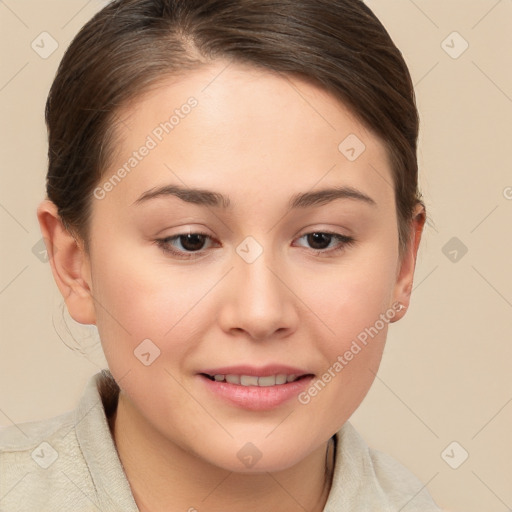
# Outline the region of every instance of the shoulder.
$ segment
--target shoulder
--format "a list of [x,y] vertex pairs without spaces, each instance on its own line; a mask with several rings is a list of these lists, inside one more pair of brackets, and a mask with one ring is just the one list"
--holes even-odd
[[418,512],[440,512],[441,510],[435,503],[428,491],[425,483],[421,481],[409,470],[394,458],[387,454],[372,448],[367,448],[372,465],[376,480],[383,491],[388,497],[391,502],[398,507],[397,510],[407,507],[407,510]]
[[88,466],[83,454],[83,448],[77,435],[77,428],[80,418],[76,409],[47,419],[0,427],[0,511],[8,510],[12,512],[63,510],[77,510],[77,506],[85,505],[79,510],[89,510],[91,503],[86,497],[94,495],[94,488]]
[[347,422],[336,434],[338,443],[336,453],[336,461],[331,492],[324,512],[334,512],[338,510],[378,510],[382,512],[396,512],[406,508],[411,512],[441,512],[440,508],[436,505],[425,486],[416,476],[391,456],[369,447],[351,424]]
[[72,411],[47,419],[0,427],[0,455],[5,456],[5,454],[30,450],[35,448],[37,444],[51,437],[58,437],[61,432],[73,427],[73,418]]
[[0,428],[0,471],[3,475],[2,484],[11,476],[17,476],[32,472],[39,468],[48,469],[64,450],[68,450],[77,442],[74,434],[73,415],[71,411],[49,419],[12,425]]

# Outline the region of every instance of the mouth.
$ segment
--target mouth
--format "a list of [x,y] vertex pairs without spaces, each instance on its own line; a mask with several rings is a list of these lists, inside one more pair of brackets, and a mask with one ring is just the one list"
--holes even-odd
[[311,374],[305,374],[301,375],[291,374],[278,374],[262,376],[252,375],[230,374],[213,374],[201,373],[201,375],[212,381],[219,382],[224,382],[237,385],[246,386],[255,386],[262,387],[279,386],[298,381],[305,378],[314,376]]
[[274,409],[291,402],[301,392],[309,386],[316,375],[299,368],[280,365],[269,365],[264,367],[242,366],[236,366],[207,369],[197,374],[208,396],[238,408],[254,411],[261,411]]

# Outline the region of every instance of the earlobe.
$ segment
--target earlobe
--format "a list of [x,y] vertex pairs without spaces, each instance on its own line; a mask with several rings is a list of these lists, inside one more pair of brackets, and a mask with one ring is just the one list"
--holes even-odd
[[37,210],[38,219],[43,238],[45,242],[52,271],[55,281],[66,303],[70,316],[76,321],[83,324],[95,324],[95,317],[94,304],[92,296],[91,279],[89,258],[83,246],[65,227],[58,213],[58,209],[54,203],[48,200],[43,200]]
[[408,309],[413,286],[413,280],[419,246],[426,218],[424,204],[418,204],[414,210],[410,226],[410,236],[408,245],[404,255],[400,262],[395,287],[393,304],[401,304],[393,321],[397,321],[403,317]]

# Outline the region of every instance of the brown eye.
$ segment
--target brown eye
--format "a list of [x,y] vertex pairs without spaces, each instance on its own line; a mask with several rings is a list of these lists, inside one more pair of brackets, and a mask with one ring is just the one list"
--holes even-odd
[[[211,240],[211,238],[208,234],[199,232],[195,232],[191,233],[184,233],[156,240],[155,243],[165,252],[181,258],[189,258],[201,255],[201,253],[206,252],[205,247],[207,240]],[[193,253],[199,253],[196,255]]]
[[309,244],[310,244],[313,249],[323,250],[328,247],[334,235],[327,233],[320,233],[314,232],[316,233],[312,233],[305,235]]
[[[334,253],[341,251],[346,247],[355,243],[355,239],[351,237],[337,233],[325,232],[313,232],[302,235],[299,239],[305,239],[308,246],[319,255]],[[330,247],[329,247],[333,241],[338,243]]]
[[178,235],[177,239],[180,241],[182,247],[187,251],[197,251],[202,249],[204,245],[205,240],[205,236],[198,233],[192,233],[190,234],[182,235]]

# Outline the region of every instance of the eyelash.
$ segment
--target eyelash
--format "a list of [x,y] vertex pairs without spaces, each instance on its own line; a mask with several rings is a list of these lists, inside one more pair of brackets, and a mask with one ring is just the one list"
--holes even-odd
[[[198,231],[197,232],[183,233],[155,240],[155,242],[164,253],[183,259],[193,259],[201,256],[202,250],[190,252],[182,252],[171,248],[170,243],[186,235],[195,235],[204,236],[210,239],[213,238],[206,233]],[[357,241],[352,237],[333,232],[327,231],[313,231],[304,234],[299,237],[300,239],[312,234],[321,234],[330,235],[341,244],[333,249],[311,249],[315,255],[321,257],[325,255],[329,256],[334,255],[342,251],[347,247],[352,245]]]

